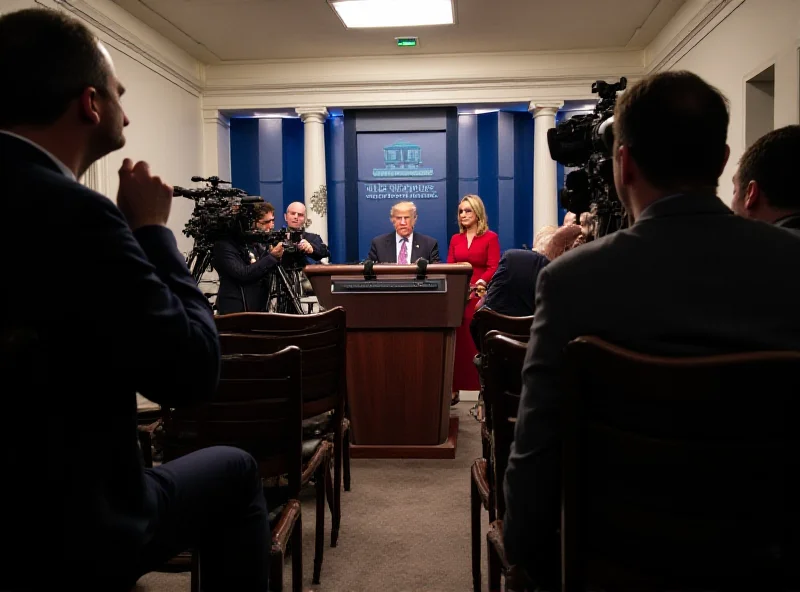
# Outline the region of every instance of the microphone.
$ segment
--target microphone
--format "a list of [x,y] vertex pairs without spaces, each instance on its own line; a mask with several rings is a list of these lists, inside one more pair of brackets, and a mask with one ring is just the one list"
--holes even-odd
[[424,280],[426,277],[426,273],[428,262],[425,258],[420,258],[417,262],[417,273],[416,280]]
[[364,279],[368,281],[377,280],[377,277],[375,273],[373,268],[374,264],[374,260],[368,259],[364,263]]

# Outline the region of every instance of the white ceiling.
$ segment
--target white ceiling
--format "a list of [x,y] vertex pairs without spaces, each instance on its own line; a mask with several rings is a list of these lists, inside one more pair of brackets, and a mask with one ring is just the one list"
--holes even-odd
[[[204,63],[218,63],[222,61],[367,56],[419,53],[428,54],[555,50],[559,51],[601,48],[644,48],[676,13],[685,0],[456,0],[457,24],[453,26],[347,30],[325,0],[112,0]],[[393,39],[398,36],[418,36],[421,44],[416,48],[397,48]]]

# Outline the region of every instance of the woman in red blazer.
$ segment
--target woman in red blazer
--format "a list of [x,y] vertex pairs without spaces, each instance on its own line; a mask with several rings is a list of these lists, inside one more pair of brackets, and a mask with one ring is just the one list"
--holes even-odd
[[489,230],[483,201],[476,195],[466,195],[460,202],[458,212],[458,221],[460,232],[452,237],[449,246],[447,263],[469,262],[473,269],[470,285],[470,295],[466,304],[461,326],[457,330],[456,335],[455,358],[451,404],[459,403],[459,390],[471,390],[476,391],[480,389],[479,378],[473,359],[477,352],[470,334],[469,326],[479,299],[474,290],[480,284],[487,285],[497,269],[500,257],[500,247],[497,233]]

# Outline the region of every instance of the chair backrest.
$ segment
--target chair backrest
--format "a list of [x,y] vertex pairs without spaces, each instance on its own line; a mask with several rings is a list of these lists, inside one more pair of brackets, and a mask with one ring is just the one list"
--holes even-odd
[[226,445],[240,448],[250,453],[259,463],[262,478],[288,474],[290,497],[296,498],[299,493],[302,463],[302,353],[298,347],[288,347],[276,353],[268,355],[222,355],[221,376],[214,400],[204,404],[164,410],[164,460],[170,460],[209,446]]
[[772,589],[768,580],[798,572],[800,540],[800,493],[796,476],[800,467],[800,431],[797,426],[800,409],[796,383],[800,367],[800,352],[761,352],[690,358],[667,358],[635,353],[587,336],[569,343],[564,381],[567,386],[563,448],[563,495],[562,538],[565,581],[580,587],[604,578],[617,579],[609,585],[616,589],[650,589],[740,585],[755,577],[758,589]]
[[486,388],[491,394],[489,403],[492,417],[493,456],[492,463],[496,490],[495,501],[497,516],[502,517],[505,511],[505,501],[503,489],[503,478],[507,467],[510,450],[514,437],[514,431],[522,388],[521,373],[528,344],[503,335],[493,334],[486,341],[486,349],[483,355],[487,363]]
[[[484,355],[482,355],[481,363],[479,369],[483,382],[483,387],[482,392],[483,396],[486,426],[490,434],[493,428],[492,401],[494,395],[491,384],[487,385],[485,376],[486,377],[491,360]],[[515,334],[509,333],[498,330],[490,330],[484,337],[484,344],[486,344],[490,338],[497,336],[503,336],[526,345],[528,341],[531,333]]]
[[272,313],[240,313],[215,317],[223,354],[268,354],[289,346],[298,346],[303,352],[303,377],[304,418],[308,418],[330,411],[343,410],[346,393],[346,317],[343,307],[337,307],[319,314],[303,315]]
[[486,340],[489,332],[495,330],[512,335],[529,335],[534,316],[516,317],[510,316],[499,313],[487,308],[482,308],[476,311],[473,318],[477,324],[478,329],[478,333],[481,337],[481,351],[485,351]]

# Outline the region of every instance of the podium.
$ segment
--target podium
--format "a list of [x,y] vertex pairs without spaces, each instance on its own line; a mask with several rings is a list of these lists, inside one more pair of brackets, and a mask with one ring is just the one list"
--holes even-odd
[[459,418],[450,416],[450,405],[456,328],[461,324],[472,270],[469,264],[458,264],[429,264],[423,276],[415,265],[373,265],[370,275],[364,265],[309,265],[304,270],[321,305],[326,308],[344,306],[347,316],[347,362],[348,400],[352,439],[351,456],[355,458],[426,458],[451,459],[455,457]]

